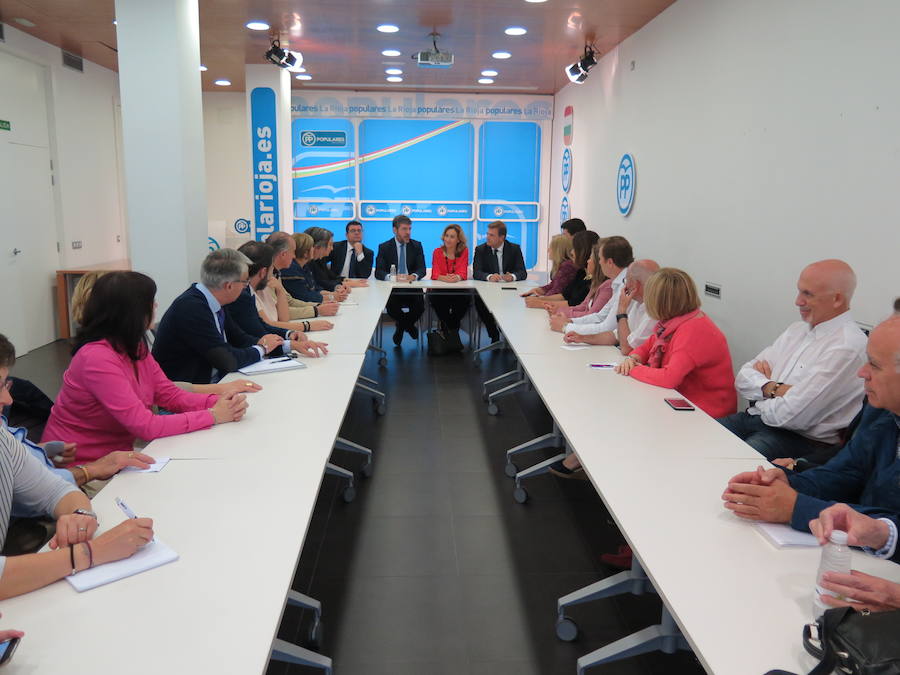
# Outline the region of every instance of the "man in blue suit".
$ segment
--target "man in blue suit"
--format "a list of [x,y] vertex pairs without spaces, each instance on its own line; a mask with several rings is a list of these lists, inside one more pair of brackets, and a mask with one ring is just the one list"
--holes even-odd
[[[498,220],[489,224],[485,243],[475,247],[473,262],[473,278],[478,281],[499,282],[511,282],[523,280],[528,276],[521,249],[517,244],[507,241],[507,228],[504,222]],[[495,320],[480,297],[476,295],[476,309],[488,333],[492,343],[499,341],[499,332]]]
[[275,334],[266,334],[258,338],[244,332],[223,308],[238,298],[247,285],[249,259],[234,249],[219,249],[208,254],[201,267],[201,282],[194,284],[174,300],[160,321],[152,352],[162,369],[171,380],[203,384],[217,381],[226,374],[258,361],[268,353],[283,346],[283,338]]
[[366,279],[371,275],[374,259],[374,252],[363,245],[363,225],[358,221],[353,220],[347,223],[345,230],[346,240],[335,243],[329,258],[329,262],[332,272],[346,279]]
[[[387,279],[392,265],[396,267],[396,281],[412,283],[425,277],[426,273],[425,257],[421,243],[411,239],[412,220],[404,215],[398,215],[392,221],[394,237],[379,246],[376,262],[375,277],[380,280]],[[424,310],[424,301],[420,290],[395,289],[386,305],[386,311],[394,320],[396,324],[393,341],[399,347],[405,331],[414,339],[418,338],[417,322]]]

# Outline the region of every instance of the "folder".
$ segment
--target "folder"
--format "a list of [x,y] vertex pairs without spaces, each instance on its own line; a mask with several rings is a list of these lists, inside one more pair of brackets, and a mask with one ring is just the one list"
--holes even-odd
[[156,538],[128,558],[87,569],[66,578],[75,590],[82,592],[144,572],[174,561],[179,558],[178,553]]

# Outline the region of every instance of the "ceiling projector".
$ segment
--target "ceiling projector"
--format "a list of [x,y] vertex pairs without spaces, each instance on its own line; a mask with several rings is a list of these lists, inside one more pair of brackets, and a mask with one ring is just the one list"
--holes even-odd
[[431,68],[451,68],[454,62],[454,55],[449,52],[439,50],[436,43],[437,38],[441,34],[434,32],[429,35],[432,37],[433,46],[433,50],[423,50],[416,53],[412,57],[417,63],[418,67]]

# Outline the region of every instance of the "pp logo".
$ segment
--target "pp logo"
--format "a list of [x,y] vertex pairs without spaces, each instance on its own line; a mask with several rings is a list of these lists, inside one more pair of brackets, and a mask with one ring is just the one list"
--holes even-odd
[[567,147],[564,151],[562,159],[561,174],[563,191],[569,194],[572,178],[572,151]]
[[566,196],[563,196],[561,201],[560,216],[560,221],[564,222],[570,219],[571,215],[569,200]]
[[301,144],[304,146],[311,146],[315,144],[317,139],[316,134],[310,131],[306,131],[301,134]]
[[366,215],[371,216],[369,217],[375,216],[375,215],[377,211],[376,206],[371,204],[366,206],[365,211]]
[[493,211],[495,217],[499,217],[498,218],[502,216],[504,212],[504,208],[501,206],[496,206]]
[[404,205],[401,210],[401,211],[403,215],[408,216],[411,214],[412,210],[408,205]]
[[448,211],[447,207],[443,205],[440,205],[437,210],[437,214],[441,217],[446,216]]
[[251,228],[250,221],[247,219],[237,219],[234,223],[234,229],[237,234],[245,234],[249,233]]
[[217,240],[210,236],[209,235],[208,240],[209,251],[211,252],[220,249],[221,247]]
[[633,205],[636,182],[635,166],[633,158],[630,154],[624,154],[619,165],[617,179],[617,200],[618,208],[621,214],[627,216],[630,212]]
[[308,208],[308,211],[309,215],[314,216],[318,214],[319,212],[319,208],[318,206],[314,204],[310,204]]

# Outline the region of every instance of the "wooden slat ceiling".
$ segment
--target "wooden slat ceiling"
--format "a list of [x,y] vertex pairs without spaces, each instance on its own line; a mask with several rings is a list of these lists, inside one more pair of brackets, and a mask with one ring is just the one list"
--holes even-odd
[[[292,81],[295,88],[337,87],[362,90],[491,91],[514,93],[553,94],[568,82],[562,68],[577,59],[588,39],[603,55],[656,16],[676,0],[548,0],[540,4],[518,0],[200,0],[201,60],[209,69],[202,74],[203,90],[244,90],[244,63],[263,63],[270,36],[280,37],[283,46],[302,52],[311,81]],[[113,0],[0,0],[0,21],[111,69],[117,69],[117,44]],[[442,34],[437,46],[455,54],[455,65],[448,70],[418,68],[409,56],[432,45],[428,34],[434,30]],[[385,68],[401,67],[405,81],[398,85],[385,82]],[[257,18],[271,24],[269,33],[248,30],[244,24]],[[477,84],[482,69],[499,70],[493,85]],[[401,30],[393,35],[376,32],[376,26],[383,23],[396,24]],[[528,33],[514,38],[503,33],[507,26],[523,26]],[[390,59],[380,54],[386,47],[400,50],[403,56]],[[512,58],[501,61],[490,56],[496,50],[510,51]],[[224,88],[212,84],[218,78],[230,79],[232,86]],[[33,27],[22,26],[17,17],[33,22]]]

